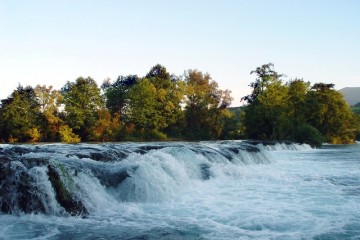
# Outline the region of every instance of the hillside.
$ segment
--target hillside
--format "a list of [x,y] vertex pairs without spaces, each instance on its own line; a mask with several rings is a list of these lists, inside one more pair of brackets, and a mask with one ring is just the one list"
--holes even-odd
[[351,108],[354,113],[358,115],[360,115],[360,106],[352,106]]
[[344,96],[345,100],[352,106],[360,102],[360,87],[345,87],[347,88],[340,89],[339,92],[341,92]]

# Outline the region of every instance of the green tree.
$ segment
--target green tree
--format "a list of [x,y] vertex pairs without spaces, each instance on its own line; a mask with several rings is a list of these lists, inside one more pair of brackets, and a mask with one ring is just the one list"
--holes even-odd
[[40,138],[40,134],[38,122],[39,118],[39,105],[36,99],[35,92],[33,88],[29,86],[25,87],[19,85],[15,91],[6,99],[1,100],[0,115],[1,122],[0,123],[1,131],[1,135],[0,139],[4,141],[15,142],[38,141]]
[[344,99],[342,94],[333,89],[335,84],[315,83],[307,95],[308,116],[307,117],[309,124],[317,128],[324,137],[327,142],[332,143],[349,143],[354,142],[358,129],[355,116]]
[[156,111],[158,102],[156,100],[156,96],[157,94],[155,86],[146,78],[139,81],[135,86],[130,89],[129,93],[130,103],[129,116],[130,122],[135,123],[137,129],[141,131],[145,131],[158,130],[160,127],[159,122],[160,124],[159,118],[161,118]]
[[230,105],[232,100],[229,89],[225,91],[218,89],[218,84],[212,80],[209,74],[203,74],[202,72],[195,70],[188,70],[185,75],[186,89],[185,111],[186,123],[186,134],[189,139],[218,139],[220,136],[222,131],[225,118],[231,117],[232,113],[227,109]]
[[231,91],[229,90],[221,90],[216,87],[212,93],[214,99],[213,99],[212,103],[209,107],[209,115],[210,125],[211,135],[211,139],[219,139],[222,134],[222,133],[226,119],[231,118],[233,117],[233,113],[230,111],[228,109],[233,99],[231,96]]
[[159,130],[164,130],[167,132],[172,132],[172,127],[176,124],[181,120],[182,116],[181,104],[184,98],[184,92],[185,86],[183,82],[178,78],[168,73],[165,67],[159,64],[157,64],[150,69],[146,76],[150,83],[152,83],[156,90],[156,98],[157,104],[155,108],[156,114],[159,116],[158,119]]
[[59,136],[59,132],[60,126],[64,125],[63,120],[59,116],[59,108],[63,98],[59,90],[54,90],[52,86],[48,87],[44,85],[43,86],[37,85],[35,88],[35,92],[36,98],[39,104],[40,110],[40,124],[42,136],[42,141],[56,141],[60,140]]
[[91,134],[90,139],[94,141],[115,141],[119,133],[120,129],[120,124],[118,120],[119,119],[118,112],[113,115],[106,109],[105,108],[97,110],[97,120],[91,132]]
[[243,120],[242,115],[244,114],[243,109],[243,107],[232,107],[228,109],[228,110],[232,112],[231,116],[230,118],[226,118],[223,120],[223,124],[224,128],[223,127],[222,133],[220,137],[222,139],[229,139],[227,140],[236,139],[241,139],[245,137],[244,135],[243,126]]
[[66,124],[70,127],[75,134],[81,137],[81,140],[86,141],[90,140],[91,131],[94,127],[97,121],[97,111],[103,107],[103,99],[100,93],[100,89],[97,84],[93,79],[89,77],[88,78],[78,77],[75,82],[67,82],[61,90],[61,92],[64,98],[63,102],[65,105],[65,120]]
[[298,127],[307,123],[306,119],[307,109],[306,102],[306,98],[307,94],[310,89],[310,82],[306,82],[301,79],[295,79],[287,82],[288,92],[288,103],[287,112],[289,119],[291,123],[290,135],[292,140],[297,140],[295,136],[295,131],[298,131],[300,129],[309,129],[305,127]]
[[265,139],[280,140],[286,138],[288,133],[289,123],[287,112],[286,110],[288,102],[288,88],[282,84],[282,74],[277,73],[273,68],[273,64],[269,63],[261,66],[250,73],[258,75],[255,81],[249,85],[254,88],[253,89],[251,94],[242,98],[242,100],[248,103],[244,110],[245,117],[244,122],[245,133],[248,138],[255,139]]
[[60,140],[61,142],[70,143],[77,143],[81,141],[80,137],[78,135],[74,134],[71,128],[67,125],[61,125],[59,129]]
[[254,102],[259,94],[263,92],[267,87],[269,85],[275,82],[281,81],[281,78],[285,75],[277,73],[274,69],[274,65],[273,63],[269,63],[256,68],[256,69],[250,72],[250,74],[255,74],[257,77],[254,82],[251,82],[249,86],[252,88],[252,92],[248,95],[243,97],[241,100],[250,103]]
[[289,127],[289,123],[286,108],[287,110],[288,95],[287,88],[279,81],[272,84],[268,85],[267,89],[262,92],[257,98],[257,99],[245,108],[246,119],[245,123],[247,135],[251,138],[258,139],[262,139],[281,140],[287,137]]
[[103,89],[106,101],[106,106],[109,111],[113,114],[118,114],[118,116],[123,117],[123,114],[126,113],[126,110],[129,104],[129,100],[128,93],[131,88],[139,81],[138,75],[129,75],[127,76],[119,76],[114,83],[110,83],[110,80],[105,80],[101,87]]

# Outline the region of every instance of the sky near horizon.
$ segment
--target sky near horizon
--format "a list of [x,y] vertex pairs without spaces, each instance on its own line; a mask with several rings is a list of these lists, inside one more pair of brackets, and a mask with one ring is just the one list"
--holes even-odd
[[92,76],[100,85],[106,77],[114,80],[120,75],[136,74],[143,77],[157,62],[164,65],[171,74],[182,75],[186,69],[195,69],[209,73],[222,89],[230,89],[234,98],[233,106],[241,105],[240,98],[250,92],[248,85],[256,78],[250,72],[263,64],[271,62],[275,64],[275,70],[286,75],[286,79],[301,78],[312,83],[319,82],[334,83],[337,90],[346,87],[360,87],[360,0],[304,0],[300,1],[278,0],[178,0],[130,0],[126,1],[96,0],[0,0],[0,99],[6,98],[19,84],[35,86],[39,84],[51,85],[58,90],[68,81],[73,81],[80,76]]

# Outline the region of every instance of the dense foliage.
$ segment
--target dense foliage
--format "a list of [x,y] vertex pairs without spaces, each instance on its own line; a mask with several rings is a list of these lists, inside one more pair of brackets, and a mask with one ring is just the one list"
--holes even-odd
[[253,89],[251,94],[241,99],[248,103],[244,109],[244,116],[243,116],[245,136],[252,139],[277,140],[290,140],[302,143],[308,143],[315,146],[319,145],[324,141],[337,144],[350,143],[354,142],[356,136],[359,132],[359,121],[339,92],[334,90],[334,84],[317,83],[311,86],[309,82],[306,82],[301,79],[297,79],[286,82],[282,80],[283,75],[277,73],[273,68],[273,64],[269,63],[262,66],[251,72],[256,74],[257,77],[254,83],[249,84]]
[[109,79],[104,80],[102,85],[98,86],[94,79],[79,77],[73,82],[68,82],[59,90],[55,90],[50,86],[18,86],[8,98],[1,100],[0,111],[0,142],[65,142],[74,143],[82,141],[131,141],[179,139],[196,140],[234,139],[246,138],[265,140],[291,140],[316,146],[325,141],[332,143],[352,143],[359,134],[360,117],[352,112],[340,93],[334,90],[332,84],[317,83],[313,85],[300,79],[296,79],[284,82],[284,75],[277,73],[271,63],[257,68],[250,73],[256,75],[255,81],[249,85],[253,92],[241,99],[247,103],[244,107],[230,108],[232,102],[231,91],[219,89],[218,85],[209,74],[194,70],[188,70],[181,76],[176,76],[169,73],[164,66],[157,64],[142,78],[136,75],[120,76],[113,82]]
[[151,140],[182,139],[219,139],[223,133],[225,120],[233,115],[227,109],[230,105],[232,100],[229,90],[220,90],[216,82],[211,79],[210,75],[202,73],[196,70],[190,70],[183,76],[177,77],[168,73],[164,66],[157,64],[142,78],[136,75],[120,76],[113,82],[108,79],[99,87],[94,79],[79,77],[73,82],[67,82],[59,91],[46,86],[26,87],[19,86],[8,98],[1,101],[0,112],[0,141],[7,142],[17,142],[60,141],[65,142],[98,141]]

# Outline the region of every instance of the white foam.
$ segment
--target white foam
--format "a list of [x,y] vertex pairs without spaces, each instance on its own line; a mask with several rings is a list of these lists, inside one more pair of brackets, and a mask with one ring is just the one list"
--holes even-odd
[[[75,193],[90,211],[90,215],[85,219],[70,217],[58,217],[41,215],[35,216],[23,215],[18,217],[0,214],[0,233],[5,238],[65,238],[94,237],[129,239],[143,238],[156,239],[302,239],[325,238],[333,235],[339,238],[359,239],[360,215],[359,203],[360,169],[359,161],[360,153],[357,145],[350,148],[345,146],[339,148],[308,151],[303,151],[295,148],[289,149],[279,145],[276,150],[266,154],[277,160],[258,165],[252,158],[261,156],[262,152],[249,152],[232,155],[235,163],[215,151],[221,150],[222,146],[209,144],[214,151],[210,158],[187,147],[166,147],[159,150],[152,150],[144,154],[132,153],[122,161],[109,163],[99,162],[84,158],[71,157],[61,160],[65,167],[78,168],[78,173],[68,172],[74,183]],[[128,169],[130,176],[117,186],[105,187],[90,170],[92,166],[103,171]],[[36,181],[45,189],[49,187],[43,167],[33,168],[31,174],[38,177]],[[202,163],[209,167],[210,179],[204,180],[199,167]],[[14,167],[23,168],[20,162],[14,162]],[[48,208],[57,210],[56,206],[49,204]],[[62,154],[55,154],[53,158],[59,158]]]
[[301,144],[293,143],[289,144],[283,143],[277,143],[273,144],[269,144],[267,145],[259,144],[255,145],[261,149],[268,151],[303,151],[312,150],[312,148],[310,145],[306,144]]

